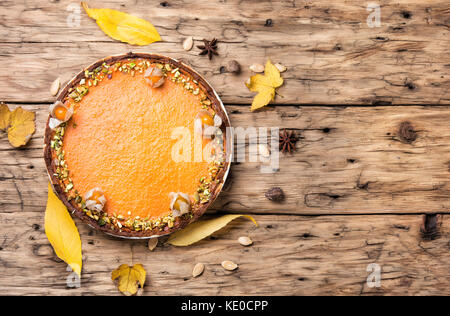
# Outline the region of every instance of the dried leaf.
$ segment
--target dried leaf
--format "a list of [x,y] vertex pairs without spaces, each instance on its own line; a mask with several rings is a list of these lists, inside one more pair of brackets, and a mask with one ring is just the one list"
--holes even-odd
[[115,270],[111,274],[111,278],[113,281],[119,277],[118,284],[118,288],[120,292],[127,296],[135,295],[138,291],[138,283],[143,288],[145,282],[146,276],[146,272],[142,264],[135,264],[132,268],[126,264],[122,264]]
[[109,36],[114,39],[131,44],[138,45],[147,45],[157,41],[161,41],[161,37],[155,27],[150,22],[132,15],[119,11],[111,9],[90,9],[86,3],[82,1],[82,5],[88,16],[96,20],[99,27]]
[[14,110],[10,115],[9,121],[8,136],[9,141],[13,147],[20,147],[26,145],[31,138],[35,131],[35,113],[27,110],[25,110],[20,107]]
[[268,60],[265,66],[264,75],[260,74],[255,75],[250,77],[250,82],[246,84],[249,90],[253,92],[258,92],[258,94],[254,97],[251,108],[252,111],[263,107],[269,103],[274,99],[276,91],[275,89],[283,84],[283,79],[281,76],[279,70]]
[[228,223],[237,218],[243,216],[251,220],[257,226],[258,226],[257,222],[251,216],[247,215],[241,215],[225,215],[214,219],[195,222],[189,225],[184,229],[176,232],[171,235],[167,241],[170,244],[176,246],[187,246],[199,241],[210,235],[220,229],[226,226]]
[[81,244],[80,236],[74,222],[65,206],[54,193],[50,183],[48,186],[48,198],[45,216],[45,231],[48,239],[55,251],[56,255],[70,266],[74,272],[81,276],[82,261]]
[[0,103],[0,131],[6,130],[10,123],[10,120],[11,112],[6,104],[2,103]]

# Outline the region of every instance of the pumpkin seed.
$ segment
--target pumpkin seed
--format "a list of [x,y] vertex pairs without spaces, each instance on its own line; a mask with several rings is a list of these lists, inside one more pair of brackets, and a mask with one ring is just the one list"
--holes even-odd
[[149,238],[148,245],[148,249],[151,251],[153,251],[156,247],[158,243],[158,238],[151,238],[150,240]]
[[60,88],[60,79],[58,78],[56,79],[55,79],[51,86],[50,91],[50,92],[52,96],[56,96]]
[[287,69],[284,65],[277,63],[276,62],[275,66],[279,71],[281,73],[286,71]]
[[249,67],[250,69],[250,70],[256,73],[262,73],[264,70],[265,69],[263,65],[261,64],[253,64]]
[[249,237],[245,236],[242,236],[238,238],[238,242],[243,246],[248,246],[252,245],[253,242],[252,241]]
[[222,266],[225,270],[232,271],[238,268],[238,265],[231,261],[226,260],[221,263]]
[[190,51],[192,48],[194,43],[193,38],[194,37],[190,36],[186,38],[183,43],[183,47],[185,51]]
[[194,267],[192,274],[194,278],[200,276],[204,271],[205,267],[203,263],[197,263]]

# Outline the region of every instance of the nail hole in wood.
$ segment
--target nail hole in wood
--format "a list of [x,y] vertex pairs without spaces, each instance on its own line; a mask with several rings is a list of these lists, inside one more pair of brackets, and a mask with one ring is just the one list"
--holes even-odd
[[312,238],[314,237],[318,237],[316,236],[315,236],[307,232],[302,235],[300,236],[304,239]]
[[408,19],[410,19],[412,15],[409,11],[402,11],[402,13],[401,13],[403,17],[403,18]]
[[362,184],[358,178],[357,184],[357,188],[363,190],[368,190],[369,188],[370,181],[368,181],[363,183]]
[[410,82],[406,82],[405,84],[405,88],[406,86],[409,90],[413,90],[417,87],[413,84],[415,83]]
[[389,40],[390,39],[385,37],[379,36],[378,35],[375,39],[379,41],[384,41],[385,42]]

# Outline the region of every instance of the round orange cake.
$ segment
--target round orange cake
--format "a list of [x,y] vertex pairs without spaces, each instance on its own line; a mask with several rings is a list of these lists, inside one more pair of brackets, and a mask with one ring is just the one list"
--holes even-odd
[[[98,228],[118,236],[135,237],[145,237],[169,233],[182,227],[201,216],[221,188],[227,163],[224,145],[225,128],[229,123],[220,101],[206,82],[187,66],[165,57],[139,54],[112,57],[89,67],[69,84],[52,107],[46,132],[46,160],[53,187],[63,202],[79,216]],[[214,127],[213,137],[200,135],[200,147],[196,148],[196,132],[199,126],[204,130]],[[204,157],[196,160],[199,148]],[[178,154],[184,155],[180,162]],[[175,132],[181,129],[183,134]]]

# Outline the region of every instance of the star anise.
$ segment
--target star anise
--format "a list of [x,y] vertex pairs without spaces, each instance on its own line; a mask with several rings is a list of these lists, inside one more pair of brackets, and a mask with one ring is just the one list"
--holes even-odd
[[287,152],[291,153],[296,150],[295,145],[298,140],[298,138],[293,131],[288,131],[285,129],[281,131],[280,130],[279,141],[279,150],[283,152],[283,153]]
[[204,45],[199,45],[196,47],[202,50],[199,54],[200,55],[205,55],[207,54],[209,59],[212,59],[213,54],[214,55],[218,55],[217,50],[217,40],[218,39],[214,38],[210,41],[203,39]]

